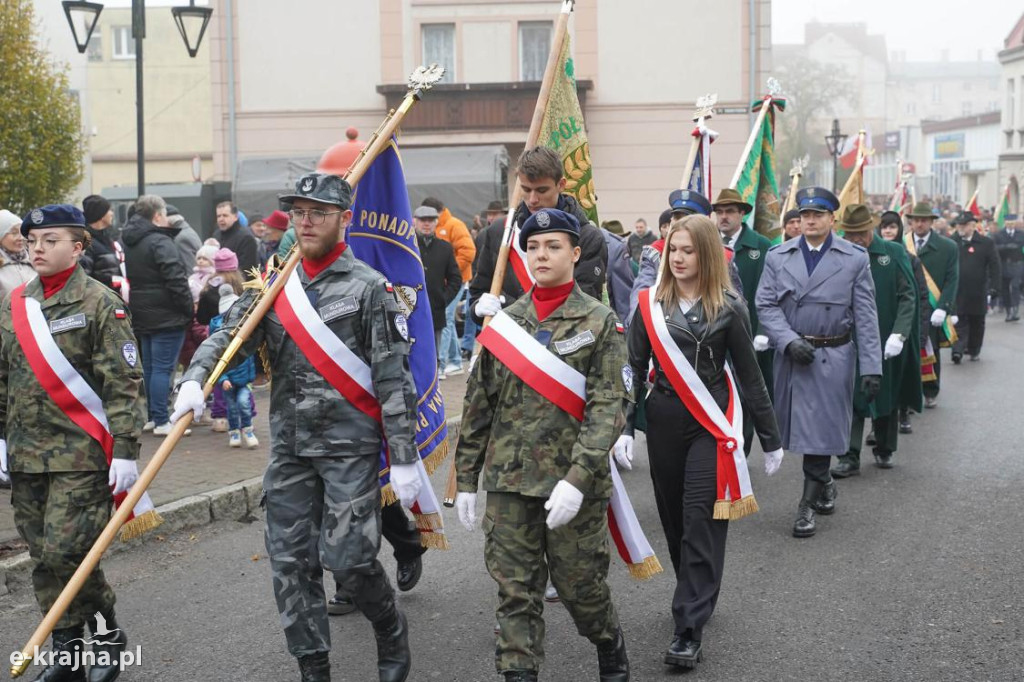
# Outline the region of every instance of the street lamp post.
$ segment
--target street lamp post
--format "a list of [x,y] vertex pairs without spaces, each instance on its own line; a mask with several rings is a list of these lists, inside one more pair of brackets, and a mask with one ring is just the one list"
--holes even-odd
[[[143,69],[143,40],[145,36],[145,0],[132,0],[132,36],[135,42],[137,138],[137,194],[142,196],[145,192],[144,98]],[[211,7],[195,7],[195,0],[190,0],[190,5],[171,8],[172,15],[191,58],[196,56],[213,12]],[[81,0],[63,0],[62,4],[79,53],[84,53],[104,5],[100,3]],[[82,35],[78,34],[81,27]]]
[[832,123],[831,134],[824,137],[827,145],[828,150],[833,159],[833,169],[832,190],[834,194],[837,189],[838,160],[848,135],[841,133],[838,119],[833,119]]

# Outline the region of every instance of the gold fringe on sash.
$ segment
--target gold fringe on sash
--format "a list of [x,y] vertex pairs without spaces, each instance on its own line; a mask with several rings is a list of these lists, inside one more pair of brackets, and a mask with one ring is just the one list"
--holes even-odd
[[424,514],[414,514],[416,526],[421,531],[434,531],[443,529],[443,522],[440,513],[428,513]]
[[428,475],[432,475],[443,462],[449,454],[449,442],[446,437],[430,454],[422,458]]
[[127,522],[119,529],[119,539],[124,542],[140,537],[147,532],[156,528],[164,522],[162,518],[154,508]]
[[650,579],[657,574],[663,572],[663,568],[659,561],[655,555],[651,555],[638,564],[628,564],[628,569],[631,576],[637,580],[646,580]]
[[386,506],[398,502],[397,494],[394,491],[390,482],[381,487],[381,505]]
[[442,550],[449,550],[450,548],[447,538],[443,533],[427,532],[422,532],[420,538],[421,547],[422,546],[429,549]]
[[717,500],[714,505],[713,520],[726,520],[735,521],[759,511],[759,507],[753,494],[736,501],[724,500]]

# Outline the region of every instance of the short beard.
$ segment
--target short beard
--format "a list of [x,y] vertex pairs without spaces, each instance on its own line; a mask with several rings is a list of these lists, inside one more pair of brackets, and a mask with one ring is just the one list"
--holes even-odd
[[341,233],[341,228],[339,224],[336,229],[327,234],[315,244],[312,244],[299,240],[299,248],[303,258],[312,260],[316,260],[324,257],[339,244]]

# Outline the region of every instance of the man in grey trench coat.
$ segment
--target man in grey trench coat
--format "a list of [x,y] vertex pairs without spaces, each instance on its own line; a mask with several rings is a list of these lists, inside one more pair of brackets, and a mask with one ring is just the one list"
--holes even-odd
[[797,198],[803,236],[773,247],[768,253],[756,297],[761,332],[775,349],[775,407],[785,449],[803,453],[804,487],[793,532],[795,537],[811,537],[815,532],[815,514],[833,514],[837,489],[829,471],[831,457],[847,453],[852,417],[855,372],[860,362],[862,389],[870,401],[881,389],[882,357],[873,284],[867,251],[831,233],[839,200],[826,189],[814,187],[799,191]]

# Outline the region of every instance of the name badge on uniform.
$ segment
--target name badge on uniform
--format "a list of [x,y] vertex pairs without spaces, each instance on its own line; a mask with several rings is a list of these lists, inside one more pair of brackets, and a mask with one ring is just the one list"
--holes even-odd
[[74,315],[49,322],[49,329],[51,334],[56,334],[75,329],[85,328],[87,325],[86,314],[80,313]]
[[586,346],[594,344],[596,341],[592,332],[588,330],[571,338],[561,341],[556,341],[554,344],[556,351],[561,355],[567,355],[573,353]]
[[328,322],[337,318],[353,314],[359,310],[359,304],[357,300],[354,296],[349,296],[329,304],[318,311],[323,322]]

